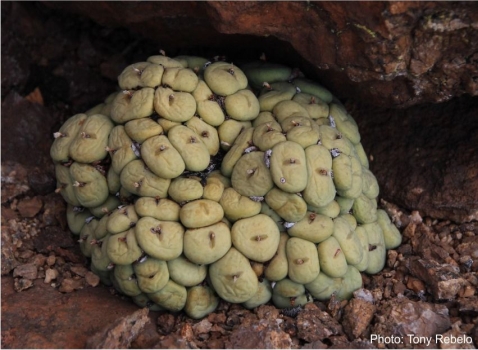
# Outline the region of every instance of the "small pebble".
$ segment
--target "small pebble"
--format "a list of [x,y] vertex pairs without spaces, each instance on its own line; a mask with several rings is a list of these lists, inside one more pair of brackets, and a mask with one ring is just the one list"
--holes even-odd
[[46,260],[46,262],[48,266],[52,266],[54,265],[56,261],[56,257],[54,255],[50,255]]
[[90,271],[88,271],[85,276],[86,283],[91,286],[94,287],[96,287],[100,282],[100,278],[92,272]]
[[31,263],[27,264],[24,264],[16,267],[13,272],[13,277],[21,277],[32,280],[36,279],[38,274],[37,267],[35,264]]
[[71,269],[70,270],[77,275],[83,277],[87,274],[88,270],[88,269],[82,266],[73,266],[69,268]]
[[65,278],[61,283],[59,290],[60,292],[67,293],[73,292],[75,290],[84,288],[81,280],[76,280],[69,278]]
[[44,283],[49,283],[57,278],[59,274],[57,270],[55,269],[47,269],[45,272],[45,276]]

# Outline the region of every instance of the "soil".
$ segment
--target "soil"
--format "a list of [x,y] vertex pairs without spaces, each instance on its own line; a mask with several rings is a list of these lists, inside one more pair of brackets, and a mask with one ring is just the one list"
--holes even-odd
[[[478,344],[478,221],[460,221],[461,216],[434,215],[434,208],[415,210],[391,190],[385,192],[380,203],[403,233],[403,243],[398,249],[388,251],[386,269],[373,276],[363,274],[363,287],[348,301],[313,302],[302,308],[280,310],[269,304],[249,311],[238,305],[221,302],[217,310],[202,320],[193,320],[181,313],[174,314],[141,310],[127,298],[99,283],[98,277],[88,270],[88,262],[82,255],[75,237],[69,231],[66,224],[66,205],[55,191],[56,183],[49,155],[53,132],[70,116],[94,106],[115,90],[116,77],[128,63],[142,60],[149,55],[160,51],[157,44],[142,38],[123,28],[102,27],[85,18],[58,12],[39,5],[12,2],[2,4],[2,63],[1,258],[2,348],[311,348],[475,348]],[[373,126],[371,121],[358,116],[359,126]],[[390,185],[384,176],[378,180],[385,189]],[[371,168],[385,164],[378,158]],[[213,54],[207,48],[198,54]],[[414,190],[413,184],[406,188],[407,193]],[[355,101],[348,101],[350,108],[356,106]],[[415,174],[421,172],[418,168],[410,170]],[[476,197],[470,194],[471,206]],[[464,106],[473,105],[468,99]],[[369,153],[371,147],[364,143]],[[358,113],[367,113],[357,108]]]

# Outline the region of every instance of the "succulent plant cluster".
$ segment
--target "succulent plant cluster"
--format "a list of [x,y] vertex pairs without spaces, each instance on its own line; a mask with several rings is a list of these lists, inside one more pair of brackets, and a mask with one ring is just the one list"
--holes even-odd
[[91,259],[91,268],[103,281],[133,299],[138,305],[173,311],[184,310],[190,317],[201,318],[214,310],[221,299],[253,308],[271,300],[279,308],[296,307],[315,299],[347,298],[362,285],[361,272],[375,274],[385,266],[386,250],[400,245],[401,236],[384,211],[377,208],[378,184],[370,170],[356,123],[341,104],[328,90],[286,66],[262,62],[249,63],[241,67],[222,61],[212,63],[203,58],[190,56],[169,57],[159,55],[126,67],[118,78],[121,91],[113,93],[101,104],[84,113],[70,117],[56,134],[50,153],[55,165],[59,192],[68,204],[67,219],[70,230],[78,237],[83,254]]

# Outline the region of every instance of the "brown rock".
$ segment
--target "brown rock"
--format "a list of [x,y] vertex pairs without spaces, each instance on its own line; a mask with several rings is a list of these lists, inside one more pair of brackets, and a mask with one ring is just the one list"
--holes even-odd
[[20,264],[16,259],[14,253],[16,248],[12,241],[12,237],[8,226],[2,226],[1,229],[1,274],[4,275],[10,273],[16,266]]
[[228,340],[225,341],[226,348],[237,349],[260,348],[269,348],[282,349],[291,347],[291,337],[279,327],[278,323],[269,323],[263,320],[256,321],[247,327],[240,325],[236,326],[231,333]]
[[133,314],[119,318],[101,331],[87,339],[86,344],[86,348],[103,349],[128,348],[144,327],[149,321],[148,315],[149,309],[145,308],[132,313]]
[[158,329],[159,333],[165,335],[169,334],[173,332],[176,326],[176,320],[175,316],[169,313],[164,313],[159,316],[157,320]]
[[[52,163],[49,156],[49,151],[52,140],[49,136],[55,123],[54,115],[51,114],[46,107],[29,101],[19,95],[15,92],[11,92],[4,100],[2,104],[2,127],[8,130],[8,133],[2,133],[2,161],[12,161],[17,162],[28,168],[39,166],[46,168],[50,167]],[[28,184],[27,173],[25,173],[24,182]],[[21,115],[21,120],[15,117]]]
[[41,253],[49,253],[49,252],[59,248],[67,248],[76,247],[77,243],[73,239],[71,233],[67,230],[63,230],[58,226],[48,226],[41,230],[37,236],[33,238],[33,243],[36,250]]
[[70,293],[76,290],[84,288],[83,287],[83,283],[81,280],[77,280],[70,278],[65,278],[61,283],[59,290],[61,292],[66,293]]
[[407,282],[407,288],[414,291],[416,293],[421,293],[423,294],[426,290],[426,288],[423,282],[420,280],[416,278],[412,277],[410,277]]
[[410,262],[410,273],[426,283],[435,299],[439,300],[442,299],[453,299],[458,294],[462,287],[466,284],[466,280],[459,276],[459,268],[448,264],[438,264],[434,261],[422,259],[412,259]]
[[13,272],[13,277],[24,277],[22,278],[33,280],[37,278],[38,271],[36,265],[32,263],[27,263],[29,264],[23,264],[19,266],[16,267]]
[[44,283],[51,283],[51,281],[55,280],[59,275],[59,274],[58,270],[49,268],[49,269],[46,270],[45,273]]
[[363,292],[354,292],[354,298],[345,306],[342,324],[345,333],[346,333],[350,340],[357,338],[364,334],[370,323],[376,311],[376,307],[373,302],[373,297],[369,291],[361,290]]
[[[381,197],[408,210],[419,210],[421,215],[441,219],[447,219],[456,222],[468,222],[478,219],[478,183],[476,174],[478,170],[478,154],[474,145],[478,144],[478,133],[470,129],[470,125],[476,125],[478,109],[475,99],[465,97],[437,105],[416,106],[405,110],[380,110],[365,108],[356,110],[352,114],[359,122],[361,139],[367,154],[373,155],[374,161],[370,162],[370,168],[379,181]],[[461,115],[459,124],[453,117],[457,115]]]
[[[403,343],[397,343],[387,344],[387,347],[394,348],[401,348],[411,346],[410,340],[407,334],[412,334],[418,337],[432,337],[433,339],[430,345],[436,347],[434,339],[435,334],[440,334],[448,330],[451,325],[448,310],[444,305],[421,302],[416,302],[403,298],[389,300],[379,307],[375,322],[371,330],[371,334],[381,335],[382,337],[391,336],[402,337]],[[372,343],[376,346],[385,345],[382,343],[375,341]]]
[[43,206],[43,201],[37,195],[36,197],[30,198],[27,197],[21,200],[18,205],[18,212],[19,210],[21,216],[26,218],[30,218],[34,217],[39,213]]
[[[442,102],[465,93],[476,95],[478,90],[476,80],[477,68],[472,58],[476,50],[476,11],[472,4],[458,4],[423,2],[383,2],[377,3],[355,2],[351,3],[319,2],[308,3],[294,2],[214,2],[188,2],[187,7],[173,3],[161,4],[152,2],[138,3],[125,7],[113,2],[100,3],[48,2],[48,6],[85,15],[108,27],[126,27],[163,45],[178,48],[191,46],[191,42],[200,47],[220,46],[225,48],[246,46],[251,53],[258,52],[254,58],[258,59],[260,52],[266,51],[270,60],[279,59],[299,61],[318,77],[322,79],[331,90],[344,94],[339,96],[353,96],[376,106],[406,106],[427,102]],[[295,49],[298,55],[289,52],[289,45]],[[177,28],[174,36],[169,33],[170,28]]]
[[458,307],[460,312],[466,313],[470,313],[474,315],[478,315],[478,296],[471,296],[473,297],[459,298],[458,299]]
[[40,254],[36,254],[34,258],[30,261],[39,268],[43,266],[44,265],[46,261],[46,257],[44,255]]
[[211,329],[212,325],[212,323],[211,323],[205,318],[199,322],[195,324],[194,323],[193,330],[195,334],[200,334],[209,333]]
[[18,218],[18,214],[16,211],[9,208],[5,206],[2,206],[1,209],[1,213],[2,223],[5,223],[9,221],[9,220],[16,219]]
[[259,319],[265,319],[274,320],[278,318],[279,318],[279,310],[275,307],[271,305],[260,305],[255,311]]
[[131,348],[136,349],[149,349],[153,348],[155,344],[156,344],[160,341],[160,337],[153,322],[147,322],[142,330],[139,332],[137,337],[131,343]]
[[23,278],[16,278],[14,281],[14,287],[17,292],[20,292],[30,288],[33,287],[33,282],[31,279]]
[[[2,203],[6,203],[7,201],[11,200],[20,195],[26,193],[29,189],[27,181],[27,169],[23,165],[18,163],[16,159],[12,161],[8,161],[2,156],[1,179],[1,197]],[[16,141],[14,140],[9,140],[13,147],[15,147]],[[5,137],[2,137],[2,152],[3,150],[3,144]],[[2,108],[3,110],[3,103]],[[5,127],[4,125],[1,126]]]
[[88,285],[94,287],[98,286],[100,282],[100,279],[97,275],[90,271],[87,271],[85,275],[85,280]]
[[72,266],[70,267],[70,271],[71,271],[75,274],[82,277],[85,277],[89,270],[83,266]]
[[[1,280],[2,338],[2,348],[85,348],[86,339],[91,335],[97,333],[120,317],[127,316],[139,309],[136,305],[119,297],[111,295],[108,289],[104,287],[96,288],[86,288],[72,293],[64,294],[44,283],[37,283],[34,287],[17,294],[13,287],[14,283],[12,276],[3,276]],[[5,339],[4,332],[11,335]],[[37,335],[41,335],[41,342],[37,342],[39,339]],[[152,313],[152,317],[157,317],[157,313]]]
[[317,340],[323,341],[333,335],[343,334],[342,326],[333,318],[327,313],[321,310],[313,304],[307,304],[305,308],[297,315],[297,329],[298,331],[297,336],[307,342],[313,342]]
[[460,329],[461,322],[459,321],[452,325],[452,328],[448,331],[440,335],[437,335],[437,344],[440,349],[475,349],[473,342],[472,337],[468,335]]
[[474,259],[478,259],[478,237],[474,236],[475,237],[470,237],[467,239],[465,239],[463,243],[459,244],[456,250],[461,256],[465,256],[468,255],[472,258]]
[[54,265],[56,261],[56,257],[53,255],[49,255],[47,259],[46,258],[46,262],[48,266],[52,266]]

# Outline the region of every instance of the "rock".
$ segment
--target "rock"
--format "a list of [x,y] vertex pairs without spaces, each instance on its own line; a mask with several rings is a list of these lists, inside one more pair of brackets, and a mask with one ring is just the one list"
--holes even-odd
[[302,348],[305,349],[327,349],[328,347],[328,346],[319,340],[317,340],[310,343],[305,344]]
[[[107,287],[87,288],[68,294],[60,293],[49,285],[42,282],[36,283],[34,287],[17,294],[14,289],[14,282],[12,276],[2,276],[1,283],[2,331],[2,348],[75,348],[79,349],[84,348],[86,340],[89,336],[102,330],[120,317],[127,316],[139,309],[136,305],[117,296],[112,296]],[[10,335],[4,338],[4,334]]]
[[[15,161],[7,161],[2,157],[1,176],[1,199],[2,203],[7,203],[5,202],[10,201],[20,195],[26,193],[29,189],[27,179],[27,169],[22,165]],[[2,142],[2,152],[3,150],[3,140]],[[13,142],[15,145],[15,141],[10,141]]]
[[468,237],[464,239],[462,243],[457,246],[456,250],[459,255],[460,253],[460,256],[464,256],[468,255],[473,259],[478,259],[478,240],[475,235],[474,237]]
[[49,252],[59,248],[72,248],[77,246],[76,242],[73,239],[71,233],[67,230],[63,230],[58,226],[48,226],[41,230],[37,236],[33,238],[33,243],[36,250],[41,253],[49,253]]
[[459,312],[464,313],[469,313],[473,315],[478,315],[478,296],[471,296],[473,297],[458,298],[458,308]]
[[13,277],[24,277],[22,278],[33,280],[37,278],[38,271],[36,265],[32,263],[27,263],[29,264],[23,264],[19,266],[16,267],[13,272]]
[[157,324],[159,333],[165,335],[169,334],[173,332],[176,326],[176,319],[174,315],[168,313],[164,313],[158,317],[156,324]]
[[28,174],[28,183],[30,188],[38,195],[47,195],[51,193],[55,190],[56,186],[56,180],[52,173],[50,173],[38,167],[34,167]]
[[[379,110],[359,107],[351,114],[358,120],[361,132],[362,142],[368,155],[372,155],[374,160],[370,162],[370,169],[379,181],[381,197],[387,201],[392,202],[407,210],[419,210],[421,215],[439,219],[447,219],[458,223],[469,222],[478,219],[478,181],[476,175],[478,168],[478,153],[475,146],[478,142],[478,134],[469,127],[477,124],[478,107],[474,98],[462,97],[443,104],[418,106],[403,110]],[[460,115],[460,122],[455,119],[455,115]]]
[[46,260],[47,265],[49,266],[53,266],[55,264],[56,260],[56,259],[55,255],[50,255]]
[[63,230],[67,230],[66,213],[66,204],[62,197],[54,193],[50,193],[50,194],[44,197],[44,205],[42,217],[42,220],[45,226],[60,226]]
[[83,283],[81,280],[77,280],[69,278],[65,278],[61,283],[60,288],[59,286],[59,291],[65,293],[70,293],[76,290],[84,288],[83,287]]
[[71,271],[75,274],[84,278],[89,271],[89,270],[83,266],[72,266],[70,267],[70,271]]
[[2,223],[5,223],[12,219],[14,220],[18,218],[18,213],[10,208],[3,206],[1,208],[1,213]]
[[269,348],[281,349],[290,348],[292,344],[291,337],[279,327],[278,323],[270,323],[263,320],[255,321],[249,326],[245,327],[241,325],[235,326],[225,344],[226,348],[234,349]]
[[128,348],[132,342],[138,335],[144,327],[149,321],[148,315],[149,309],[145,308],[140,310],[139,310],[130,315],[122,317],[118,319],[110,325],[105,328],[101,331],[90,337],[86,342],[86,348],[99,349]]
[[473,342],[472,337],[468,335],[460,329],[461,322],[459,321],[452,325],[452,328],[448,331],[440,335],[437,335],[436,338],[440,349],[475,349]]
[[[465,93],[476,95],[478,90],[476,78],[477,68],[472,58],[477,49],[476,12],[470,3],[391,2],[377,3],[279,2],[198,2],[186,9],[178,3],[161,4],[152,2],[130,4],[126,7],[114,2],[96,3],[46,2],[47,6],[86,16],[107,27],[126,27],[135,32],[171,48],[198,47],[220,47],[236,53],[241,45],[248,45],[248,52],[255,54],[255,60],[265,51],[269,60],[281,59],[299,61],[323,81],[332,91],[341,93],[338,97],[351,96],[376,106],[407,106],[428,102],[442,102]],[[171,35],[170,28],[182,28]],[[298,54],[293,53],[288,47],[293,47]]]
[[46,261],[46,257],[44,255],[40,254],[36,254],[32,260],[30,261],[38,268],[43,267]]
[[4,275],[10,273],[16,266],[20,264],[16,259],[14,253],[16,249],[15,245],[13,244],[12,237],[10,230],[8,226],[3,226],[2,224],[1,231],[1,274]]
[[43,206],[43,201],[37,196],[32,198],[27,197],[22,199],[19,203],[17,207],[19,212],[22,217],[26,218],[30,218],[34,217],[39,213]]
[[[29,101],[19,95],[15,92],[11,92],[5,99],[2,104],[2,127],[9,131],[4,133],[1,141],[2,149],[2,162],[7,161],[12,161],[17,162],[28,168],[39,166],[46,169],[53,167],[49,158],[49,151],[52,142],[51,131],[56,121],[54,117],[46,107]],[[25,173],[25,182],[28,183],[27,175]],[[23,117],[17,118],[18,114]]]
[[344,314],[342,324],[344,331],[351,340],[358,338],[366,331],[376,311],[376,307],[373,302],[373,298],[371,292],[362,289],[354,292],[354,296],[344,308]]
[[197,323],[193,326],[193,330],[195,334],[202,334],[209,333],[210,329],[211,331],[212,324],[213,323],[209,322],[206,318]]
[[[374,326],[371,329],[371,334],[379,335],[385,337],[399,337],[400,342],[386,343],[387,347],[394,348],[400,348],[412,346],[411,338],[406,335],[411,334],[417,337],[432,337],[431,347],[436,347],[435,338],[435,334],[440,334],[448,330],[451,325],[448,309],[444,305],[421,302],[416,302],[403,298],[389,300],[379,307]],[[373,345],[377,346],[384,345],[380,339],[371,339]]]
[[422,259],[411,259],[410,264],[410,273],[425,282],[433,296],[436,300],[449,299],[453,299],[460,291],[462,287],[466,284],[466,280],[459,276],[459,268],[448,264],[439,264],[434,261]]
[[137,337],[131,343],[131,347],[129,348],[136,349],[151,349],[155,347],[153,346],[160,341],[160,337],[153,322],[147,322],[142,330],[139,332]]
[[85,280],[88,285],[94,287],[98,286],[100,282],[100,278],[97,275],[90,271],[88,271],[85,275]]
[[313,342],[318,340],[323,341],[333,335],[343,334],[342,326],[333,318],[327,313],[321,310],[315,304],[307,304],[304,308],[297,316],[297,329],[298,331],[297,336],[307,342]]
[[413,291],[418,294],[419,293],[423,294],[426,290],[425,284],[420,280],[416,278],[410,276],[407,282],[407,288]]
[[33,287],[33,281],[30,279],[25,278],[21,278],[19,279],[15,279],[14,282],[14,287],[17,292],[20,292],[30,288]]
[[57,278],[59,274],[58,270],[48,268],[45,272],[44,284],[45,283],[49,284],[50,283]]

